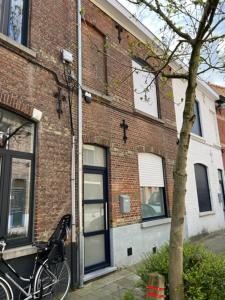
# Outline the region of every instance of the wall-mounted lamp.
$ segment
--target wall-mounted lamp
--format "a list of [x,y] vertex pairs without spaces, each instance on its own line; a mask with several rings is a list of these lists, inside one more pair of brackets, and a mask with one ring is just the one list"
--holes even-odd
[[91,103],[93,99],[92,94],[90,92],[84,91],[83,90],[83,95],[84,99],[87,103]]

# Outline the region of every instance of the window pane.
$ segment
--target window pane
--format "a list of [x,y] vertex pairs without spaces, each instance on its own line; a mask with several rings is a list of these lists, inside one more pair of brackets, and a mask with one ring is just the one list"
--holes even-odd
[[[0,108],[0,135],[4,135],[9,136],[13,134],[8,141],[6,147],[7,149],[12,150],[24,152],[33,153],[34,139],[34,131],[35,127],[33,123],[30,122],[24,118],[16,114]],[[15,130],[20,129],[17,131]]]
[[89,174],[85,173],[84,176],[84,200],[103,200],[103,176],[98,174]]
[[223,180],[222,170],[218,169],[218,176],[220,181],[224,181]]
[[222,170],[218,169],[219,185],[219,201],[223,201],[223,204],[225,204],[224,199],[224,187],[223,178],[223,174]]
[[28,232],[30,201],[31,167],[31,161],[17,158],[13,158],[12,163],[11,187],[10,192],[9,214],[8,219],[8,238],[24,238],[28,236]]
[[207,170],[205,166],[198,164],[195,165],[195,170],[196,184],[198,197],[199,207],[199,211],[201,212],[210,211],[212,210],[211,205],[210,195],[208,183]]
[[104,204],[87,204],[89,205],[84,205],[84,232],[91,232],[100,230],[104,230]]
[[23,13],[23,4],[24,0],[11,0],[10,14],[9,18],[8,35],[14,40],[20,43],[21,43],[22,39],[22,31]]
[[83,152],[83,164],[87,166],[105,167],[106,165],[106,153],[105,149],[97,146],[89,145],[84,145]]
[[132,65],[132,66],[134,70],[133,74],[133,78],[134,98],[135,108],[156,117],[158,117],[158,104],[156,87],[155,76],[154,74],[150,72],[146,72],[145,68],[140,64],[133,60]]
[[143,219],[148,218],[154,217],[165,216],[164,197],[164,192],[163,188],[159,187],[141,187],[141,191],[142,209],[142,215]]
[[192,128],[192,133],[196,134],[197,135],[202,136],[201,126],[200,115],[199,108],[199,104],[196,100],[194,106],[195,121]]
[[105,240],[104,235],[97,235],[95,236],[85,237],[85,242],[84,240],[85,245],[84,250],[85,248],[85,267],[94,265],[105,261]]

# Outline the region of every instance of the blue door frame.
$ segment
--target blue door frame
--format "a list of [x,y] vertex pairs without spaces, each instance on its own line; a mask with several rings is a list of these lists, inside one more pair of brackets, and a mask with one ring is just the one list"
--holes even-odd
[[85,246],[85,237],[95,236],[100,235],[104,235],[105,259],[97,264],[89,265],[91,266],[86,266],[84,270],[85,274],[92,272],[96,270],[101,269],[110,265],[110,236],[109,231],[108,210],[108,184],[107,169],[106,167],[102,167],[84,166],[83,170],[83,174],[91,174],[102,175],[103,179],[103,199],[84,200],[83,198],[83,221],[85,212],[84,205],[101,204],[103,204],[104,208],[104,228],[103,230],[88,232],[84,232],[84,248]]

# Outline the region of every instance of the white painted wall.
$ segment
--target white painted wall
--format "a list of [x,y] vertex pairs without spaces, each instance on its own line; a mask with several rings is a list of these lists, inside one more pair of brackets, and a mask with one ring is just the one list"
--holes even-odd
[[[216,114],[214,101],[216,100],[215,96],[205,89],[197,87],[196,93],[196,97],[199,102],[200,114],[203,137],[200,137],[192,134],[190,142],[187,170],[188,177],[187,182],[186,207],[186,235],[189,237],[205,232],[211,232],[225,228],[225,221],[223,207],[223,203],[219,202],[218,196],[219,190],[218,169],[224,170],[219,140],[218,129],[216,118]],[[212,212],[200,213],[199,212],[194,167],[194,163],[201,163],[208,167],[208,176],[212,208]],[[177,78],[172,81],[174,97],[176,118],[178,133],[180,130],[182,125],[184,102],[180,100],[185,98],[186,82]]]
[[[163,219],[161,220],[151,221],[143,223],[135,224],[128,225],[115,228],[111,228],[111,256],[112,266],[117,266],[119,267],[131,265],[141,261],[145,256],[145,254],[150,252],[154,246],[158,248],[163,245],[169,240],[170,226],[170,219]],[[132,247],[133,253],[130,257],[127,254],[127,248],[129,248]],[[152,226],[143,228],[142,226],[148,226],[150,225]]]

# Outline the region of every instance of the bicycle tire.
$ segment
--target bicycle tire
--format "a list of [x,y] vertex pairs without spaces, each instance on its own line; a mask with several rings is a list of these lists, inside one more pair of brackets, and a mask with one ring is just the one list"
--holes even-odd
[[11,288],[6,280],[2,278],[0,278],[0,299],[3,300],[12,300],[14,299]]
[[50,263],[47,259],[42,266],[38,270],[35,278],[34,291],[36,296],[42,296],[43,299],[48,300],[62,300],[66,299],[70,286],[71,280],[71,275],[69,266],[66,260],[56,263]]

